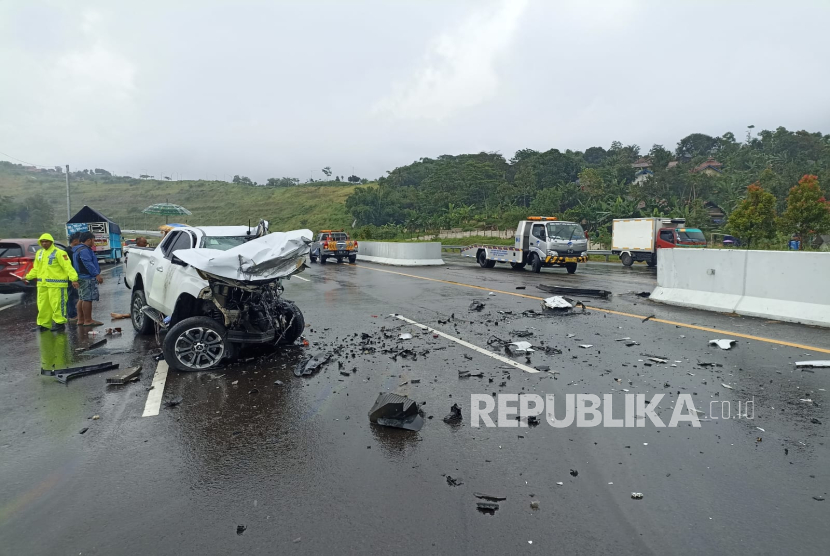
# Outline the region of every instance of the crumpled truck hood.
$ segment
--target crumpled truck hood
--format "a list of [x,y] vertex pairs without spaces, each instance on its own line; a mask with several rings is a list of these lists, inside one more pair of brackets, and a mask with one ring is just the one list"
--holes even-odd
[[303,267],[313,235],[308,228],[286,232],[272,233],[225,251],[205,248],[198,248],[176,251],[175,256],[195,268],[211,275],[237,281],[263,281],[286,277],[300,271]]

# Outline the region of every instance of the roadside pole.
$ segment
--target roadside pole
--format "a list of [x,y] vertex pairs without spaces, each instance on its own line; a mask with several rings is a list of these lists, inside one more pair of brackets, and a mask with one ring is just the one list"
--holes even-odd
[[66,168],[66,189],[67,211],[67,221],[71,219],[70,195],[69,184],[69,166],[67,163]]

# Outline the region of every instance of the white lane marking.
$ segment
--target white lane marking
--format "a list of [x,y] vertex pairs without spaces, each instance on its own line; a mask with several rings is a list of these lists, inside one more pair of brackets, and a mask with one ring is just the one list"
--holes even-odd
[[159,414],[164,388],[168,372],[168,364],[163,360],[158,363],[152,383],[153,388],[149,392],[142,417],[155,416]]
[[0,307],[0,311],[1,311],[20,305],[20,302],[18,302],[2,307]]
[[414,321],[400,315],[393,315],[392,316],[398,319],[440,336],[482,354],[529,373],[537,373],[541,371],[527,366],[500,355],[492,352],[470,343],[440,331]]
[[297,275],[295,275],[291,277],[294,278],[296,278],[305,281],[310,282],[310,280],[299,276]]

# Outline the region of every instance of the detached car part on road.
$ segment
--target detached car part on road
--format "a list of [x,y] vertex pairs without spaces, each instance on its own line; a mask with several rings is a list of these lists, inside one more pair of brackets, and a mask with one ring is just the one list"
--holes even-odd
[[282,281],[303,270],[312,236],[310,229],[268,234],[267,222],[261,221],[256,229],[243,226],[223,227],[182,227],[169,232],[156,249],[132,248],[127,259],[125,282],[131,290],[131,320],[138,334],[152,334],[155,323],[167,332],[162,346],[165,359],[171,367],[184,371],[206,370],[218,366],[225,360],[233,359],[243,344],[292,344],[301,336],[305,325],[303,315],[293,302],[283,299]]
[[570,275],[576,272],[578,263],[587,261],[587,236],[579,223],[558,221],[556,217],[543,217],[533,216],[519,222],[516,231],[513,246],[474,245],[464,248],[461,252],[462,256],[474,257],[482,268],[492,268],[498,263],[509,263],[513,269],[520,270],[529,264],[533,272],[539,273],[543,267],[564,266]]
[[329,258],[335,258],[339,264],[345,257],[350,263],[354,264],[357,259],[358,249],[359,245],[357,240],[351,240],[348,234],[342,230],[323,230],[319,233],[317,241],[312,244],[309,255],[311,262],[315,262],[319,259],[320,263],[325,264]]

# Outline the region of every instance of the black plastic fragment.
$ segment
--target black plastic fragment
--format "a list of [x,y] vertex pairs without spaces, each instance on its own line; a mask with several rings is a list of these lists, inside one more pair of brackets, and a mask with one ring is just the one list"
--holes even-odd
[[490,502],[496,502],[508,500],[506,496],[500,496],[487,494],[485,493],[475,492],[473,495],[477,498],[489,501]]
[[453,404],[448,415],[443,418],[444,423],[460,423],[463,419],[461,408],[457,404]]
[[[51,373],[55,376],[56,380],[66,385],[70,379],[107,370],[118,368],[120,364],[109,362],[92,365],[65,369]],[[47,372],[46,374],[51,374]]]
[[477,300],[475,300],[470,304],[469,309],[469,311],[481,312],[485,307],[485,304]]
[[182,403],[183,399],[180,395],[164,403],[165,406],[169,408],[175,407]]
[[460,486],[464,484],[461,480],[460,478],[454,478],[449,475],[446,476],[446,481],[449,486],[454,486],[452,487]]
[[332,352],[327,352],[325,353],[316,355],[300,362],[297,366],[294,371],[295,376],[307,376],[312,374],[319,369],[326,363],[327,363],[332,356]]
[[107,339],[103,339],[89,345],[89,346],[77,348],[75,351],[79,353],[92,350],[102,346],[107,343]]
[[380,393],[373,406],[368,413],[370,423],[413,431],[420,431],[425,421],[419,412],[418,404],[407,397],[392,393]]
[[484,513],[492,515],[499,509],[499,504],[490,502],[477,502],[476,505],[478,511]]
[[240,525],[242,524],[238,525],[236,531],[237,535],[242,535],[245,531],[248,528],[244,525]]

